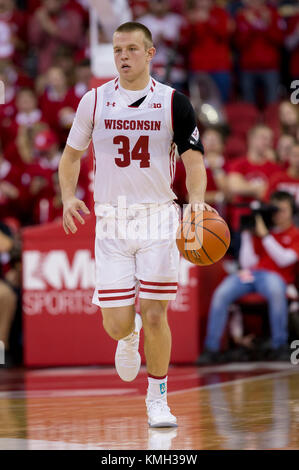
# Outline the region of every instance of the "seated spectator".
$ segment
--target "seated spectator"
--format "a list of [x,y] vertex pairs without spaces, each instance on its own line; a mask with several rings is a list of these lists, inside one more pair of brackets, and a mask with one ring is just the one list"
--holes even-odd
[[15,116],[16,112],[15,100],[16,96],[16,88],[11,84],[8,73],[8,70],[5,64],[0,64],[0,81],[4,84],[5,94],[5,103],[0,105],[0,143],[4,146],[5,129],[11,125],[13,117]]
[[74,82],[75,76],[74,78],[75,60],[74,54],[71,47],[66,46],[62,45],[57,51],[54,62],[53,61],[53,66],[58,68],[62,70],[66,78],[67,83],[68,87],[74,86]]
[[282,134],[279,138],[276,147],[276,162],[284,169],[288,168],[289,163],[289,159],[290,153],[292,148],[295,143],[295,138],[291,135],[286,134]]
[[65,143],[68,133],[73,121],[75,113],[75,110],[70,107],[67,102],[68,87],[65,75],[61,69],[57,67],[51,67],[46,74],[45,90],[40,99],[40,106],[46,121],[50,127],[58,136],[59,140],[62,145]]
[[248,134],[248,153],[246,157],[238,158],[231,162],[228,168],[228,176],[227,187],[232,199],[230,209],[230,221],[233,234],[233,246],[236,257],[238,254],[240,222],[240,217],[249,213],[248,207],[250,202],[255,199],[262,200],[266,193],[270,176],[282,170],[279,166],[271,161],[272,153],[272,138],[273,134],[270,128],[264,125],[257,125],[250,130]]
[[269,182],[268,191],[266,197],[267,200],[274,191],[284,191],[292,194],[295,200],[296,204],[299,208],[299,143],[294,144],[290,151],[288,159],[288,167],[280,172],[275,174],[269,178]]
[[185,63],[184,58],[179,49],[180,32],[183,21],[183,17],[169,10],[170,4],[170,0],[152,0],[150,3],[150,10],[148,14],[139,18],[138,21],[148,27],[152,34],[154,43],[157,51],[151,63],[153,76],[162,83],[166,83],[181,91],[185,88],[186,81],[187,77],[185,69]]
[[182,31],[182,40],[186,50],[186,55],[189,59],[189,69],[193,74],[203,72],[208,73],[215,82],[219,89],[223,101],[227,102],[230,96],[231,86],[231,61],[230,42],[233,32],[234,24],[228,13],[222,8],[215,5],[212,0],[194,0],[191,7],[187,12],[186,18],[187,22]]
[[3,259],[4,255],[9,258],[9,254],[14,246],[13,234],[7,225],[0,221],[0,302],[1,306],[0,313],[0,341],[4,342],[5,350],[5,363],[6,367],[11,365],[12,357],[11,358],[10,332],[16,311],[18,301],[18,297],[20,294],[20,278],[11,270],[7,272],[3,272],[3,263],[8,261]]
[[10,59],[20,64],[23,64],[21,52],[24,52],[26,43],[26,14],[16,9],[14,0],[0,0],[0,60],[6,59]]
[[61,193],[58,178],[58,172],[52,174],[52,181],[53,193],[50,191],[47,193],[44,191],[36,197],[34,198],[33,205],[33,224],[39,224],[48,223],[62,218],[63,212],[63,206],[61,197]]
[[289,68],[290,76],[291,80],[299,79],[299,12],[293,16],[289,19],[288,24],[287,32],[285,40],[285,45],[290,55]]
[[67,94],[66,99],[66,106],[71,108],[76,111],[80,101],[83,96],[90,88],[90,83],[92,75],[90,65],[90,60],[86,59],[77,64],[75,71],[75,83],[73,87],[71,87]]
[[299,114],[297,108],[298,107],[290,102],[291,101],[286,100],[280,103],[278,112],[279,114],[279,119],[281,128],[281,132],[285,134],[292,135],[296,140],[299,124]]
[[33,90],[27,88],[23,88],[17,92],[16,99],[16,114],[9,127],[6,128],[2,140],[3,146],[5,150],[7,144],[14,141],[17,137],[18,133],[21,128],[31,128],[35,124],[42,121],[42,113],[38,106],[37,98]]
[[29,23],[29,28],[28,33],[30,42],[35,49],[37,54],[38,71],[42,73],[46,72],[51,65],[53,65],[57,51],[63,44],[72,47],[74,50],[79,47],[83,37],[83,32],[82,17],[73,9],[67,9],[66,0],[42,0],[42,5],[35,12]]
[[223,155],[224,145],[223,138],[220,132],[212,128],[207,128],[202,135],[202,141],[204,146],[205,152],[204,158],[207,172],[207,189],[205,198],[206,202],[216,207],[218,211],[223,212],[223,204],[227,195],[228,197],[227,190],[226,163]]
[[2,220],[6,217],[14,217],[19,220],[21,209],[21,203],[23,194],[21,189],[22,187],[22,174],[20,170],[17,166],[12,165],[9,161],[5,160],[3,153],[0,148],[0,219]]
[[266,0],[244,0],[244,8],[237,13],[236,20],[236,26],[235,43],[239,56],[241,71],[241,82],[243,99],[252,103],[257,103],[256,97],[257,85],[261,84],[263,88],[264,104],[267,105],[278,100],[280,58],[284,35],[284,22],[275,8],[266,4]]
[[228,307],[235,301],[244,295],[254,292],[261,294],[268,301],[269,319],[271,332],[272,346],[267,358],[271,360],[289,360],[288,342],[288,309],[286,293],[287,285],[295,283],[296,269],[296,264],[299,258],[299,229],[293,225],[293,214],[294,200],[290,194],[283,192],[275,192],[271,198],[272,204],[276,206],[277,210],[273,217],[273,229],[269,230],[260,215],[255,216],[256,221],[254,235],[249,231],[243,231],[240,255],[240,262],[241,270],[225,278],[217,288],[213,295],[209,312],[207,332],[205,340],[205,350],[199,360],[199,364],[203,364],[216,361],[221,348],[221,340],[228,318]]

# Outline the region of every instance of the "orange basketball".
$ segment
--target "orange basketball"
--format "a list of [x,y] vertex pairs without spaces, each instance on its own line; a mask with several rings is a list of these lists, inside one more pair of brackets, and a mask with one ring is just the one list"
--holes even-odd
[[217,214],[209,211],[197,212],[192,212],[183,218],[178,229],[176,241],[178,249],[185,259],[194,264],[203,266],[212,264],[218,261],[224,256],[230,245],[230,231],[225,221]]

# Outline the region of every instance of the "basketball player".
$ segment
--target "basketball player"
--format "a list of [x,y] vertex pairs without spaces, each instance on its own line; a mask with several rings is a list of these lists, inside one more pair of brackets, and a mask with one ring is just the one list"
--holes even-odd
[[[81,213],[89,214],[89,210],[82,201],[74,197],[80,168],[80,158],[92,139],[95,153],[95,174],[94,187],[95,213],[97,217],[95,246],[96,268],[96,288],[92,302],[101,307],[104,328],[110,337],[118,341],[115,358],[116,371],[125,382],[134,380],[139,371],[141,359],[138,351],[140,330],[143,325],[145,340],[144,346],[148,375],[148,388],[146,400],[149,426],[154,427],[177,427],[177,419],[171,413],[167,403],[167,376],[171,347],[171,335],[167,320],[167,307],[169,300],[175,299],[177,289],[179,256],[175,240],[175,234],[179,223],[177,207],[174,203],[175,195],[171,188],[174,172],[176,145],[186,168],[186,183],[191,207],[196,210],[214,210],[204,202],[206,175],[203,159],[203,151],[192,106],[184,95],[152,79],[150,75],[150,63],[155,53],[150,31],[140,23],[128,22],[120,26],[113,35],[114,57],[119,77],[89,92],[82,98],[60,162],[59,175],[64,208],[63,225],[66,234],[78,231],[74,220],[84,223]],[[158,239],[128,237],[126,231],[133,220],[147,229],[152,226],[164,235]],[[102,234],[103,222],[110,222],[116,209],[117,237],[104,238]],[[125,215],[117,207],[119,196],[125,197],[129,208]],[[135,312],[135,294],[138,286],[141,316]]]

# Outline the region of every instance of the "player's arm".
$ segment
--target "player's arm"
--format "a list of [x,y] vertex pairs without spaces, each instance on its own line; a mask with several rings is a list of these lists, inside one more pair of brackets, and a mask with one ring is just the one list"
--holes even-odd
[[192,206],[197,203],[200,204],[204,204],[205,199],[205,195],[207,183],[207,177],[202,155],[201,153],[193,149],[189,149],[181,155],[181,157],[185,167],[186,173],[186,187],[188,192],[189,198],[189,202]]
[[74,218],[78,220],[81,224],[84,224],[84,220],[78,211],[81,211],[86,214],[90,213],[84,202],[79,199],[75,196],[80,170],[80,159],[87,149],[90,142],[93,128],[94,92],[92,91],[87,93],[83,97],[79,104],[73,124],[69,134],[65,148],[60,161],[58,173],[63,205],[63,228],[67,234],[76,232],[77,228],[75,224]]
[[189,197],[189,202],[193,210],[208,210],[216,212],[212,207],[205,203],[205,195],[207,183],[207,176],[203,158],[204,150],[197,127],[195,114],[191,104],[186,96],[176,91],[173,97],[173,129],[174,135],[173,140],[176,144],[186,170],[186,186]]
[[73,219],[74,216],[81,224],[84,224],[84,219],[80,216],[79,210],[83,211],[86,215],[90,213],[84,202],[76,198],[75,194],[80,171],[80,159],[84,152],[84,151],[77,150],[66,144],[59,166],[59,182],[61,191],[63,206],[63,223],[64,231],[68,234],[70,230],[73,234],[78,230]]

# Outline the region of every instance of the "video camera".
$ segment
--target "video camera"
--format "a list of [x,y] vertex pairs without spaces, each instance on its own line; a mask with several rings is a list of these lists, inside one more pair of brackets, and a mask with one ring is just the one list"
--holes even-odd
[[255,200],[250,203],[249,206],[251,210],[251,214],[241,216],[240,222],[241,224],[241,230],[253,230],[256,225],[256,218],[255,220],[256,215],[260,215],[262,218],[265,224],[268,229],[272,229],[274,224],[273,223],[273,216],[278,210],[278,208],[272,204],[266,204]]

